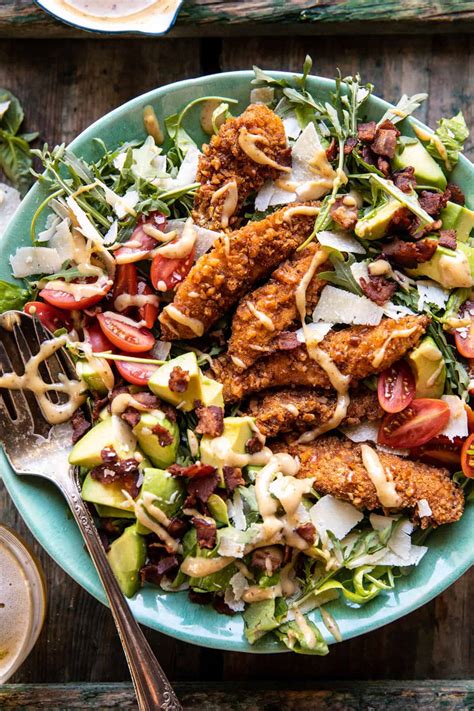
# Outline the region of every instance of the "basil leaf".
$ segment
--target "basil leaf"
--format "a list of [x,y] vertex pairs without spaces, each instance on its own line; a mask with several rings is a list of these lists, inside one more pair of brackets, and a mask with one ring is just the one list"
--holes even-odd
[[15,284],[10,283],[0,280],[0,313],[10,310],[17,310],[21,309],[31,296],[31,292],[27,289]]
[[24,113],[20,103],[16,96],[15,96],[5,89],[0,89],[0,103],[9,102],[8,108],[3,115],[0,121],[0,127],[13,134],[17,133],[24,118]]
[[4,89],[0,89],[0,104],[7,104],[7,108],[0,118],[0,168],[11,183],[24,194],[32,184],[33,178],[30,172],[32,165],[32,158],[29,143],[37,137],[37,133],[26,133],[20,136],[18,132],[23,121],[24,115],[20,102],[12,93]]

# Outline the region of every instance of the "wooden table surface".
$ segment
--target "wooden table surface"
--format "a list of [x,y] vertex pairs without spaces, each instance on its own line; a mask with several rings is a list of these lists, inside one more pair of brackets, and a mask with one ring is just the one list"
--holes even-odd
[[[376,85],[376,94],[395,101],[402,92],[429,91],[430,98],[418,115],[433,126],[438,117],[463,109],[468,125],[474,125],[474,40],[471,34],[456,34],[403,36],[370,34],[359,36],[348,34],[340,36],[223,38],[133,39],[34,39],[0,38],[0,84],[17,94],[24,104],[29,131],[37,129],[48,144],[69,140],[98,117],[136,95],[168,82],[213,72],[247,68],[254,63],[265,68],[299,70],[307,52],[313,55],[315,73],[333,77],[337,65],[344,74],[358,72]],[[182,682],[222,681],[244,683],[275,680],[289,687],[301,681],[317,685],[319,680],[360,680],[467,679],[473,676],[472,660],[473,623],[472,584],[474,577],[472,571],[436,599],[405,618],[362,637],[333,646],[326,658],[291,655],[252,655],[206,650],[179,642],[152,631],[145,632],[170,678]],[[48,617],[37,647],[12,681],[19,683],[116,682],[129,680],[126,666],[109,612],[68,577],[35,543],[0,483],[0,519],[20,532],[37,552],[44,565],[48,587]],[[338,700],[332,708],[363,708]],[[445,708],[472,708],[472,701],[456,706],[446,703]],[[420,702],[422,708],[436,708],[436,704]],[[0,2],[0,16],[10,3]],[[473,155],[473,143],[469,144],[468,155]],[[300,708],[317,708],[305,702]]]

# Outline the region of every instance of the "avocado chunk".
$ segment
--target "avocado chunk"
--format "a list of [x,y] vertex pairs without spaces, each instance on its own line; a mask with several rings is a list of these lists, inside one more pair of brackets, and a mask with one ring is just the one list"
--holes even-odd
[[108,516],[109,514],[100,512],[98,507],[114,509],[122,515],[116,514],[117,517],[121,517],[125,514],[130,515],[130,512],[120,508],[126,499],[122,493],[123,484],[119,482],[113,482],[106,484],[93,478],[89,472],[84,481],[82,487],[82,499],[95,504],[98,511],[99,516]]
[[437,282],[446,289],[462,287],[468,288],[473,285],[472,271],[474,264],[474,249],[462,243],[460,243],[455,251],[438,248],[431,259],[426,262],[419,264],[417,268],[404,270],[409,276],[414,277],[425,276]]
[[416,388],[415,398],[431,398],[438,399],[443,395],[446,378],[446,368],[442,353],[436,345],[432,337],[427,336],[420,343],[408,356],[408,361],[415,378]]
[[104,448],[113,448],[120,459],[126,459],[134,456],[136,445],[136,439],[131,429],[126,422],[116,415],[112,416],[98,423],[81,438],[73,447],[69,456],[69,461],[71,465],[81,466],[90,469],[103,463],[101,453]]
[[145,563],[146,557],[146,546],[145,539],[137,531],[136,525],[131,525],[125,529],[121,536],[112,543],[107,554],[107,558],[122,591],[126,597],[130,598],[136,593],[140,586],[139,579],[139,572]]
[[465,242],[467,241],[474,226],[474,211],[471,210],[464,206],[448,201],[447,206],[440,212],[440,218],[442,221],[442,229],[455,229],[457,238],[460,242]]
[[101,504],[95,504],[95,506],[97,513],[100,518],[125,519],[135,519],[135,515],[133,511],[124,509],[119,509],[109,506]]
[[[194,402],[201,399],[201,375],[196,356],[194,352],[190,352],[179,356],[165,363],[153,374],[148,383],[150,390],[165,401],[175,406],[179,405],[183,411],[191,411],[194,407]],[[170,387],[170,378],[175,368],[179,368],[187,373],[189,379],[183,391],[177,392]]]
[[221,474],[223,466],[242,466],[242,463],[238,456],[233,459],[233,455],[244,455],[246,452],[246,444],[254,435],[253,417],[228,417],[224,419],[224,425],[223,434],[219,437],[213,438],[207,435],[202,436],[200,447],[202,463],[216,467]]
[[113,389],[115,383],[113,372],[109,364],[106,360],[93,357],[87,360],[79,360],[76,364],[76,371],[78,375],[86,384],[89,389],[101,395],[106,395],[109,391]]
[[392,170],[403,169],[412,166],[414,169],[414,177],[419,185],[423,185],[436,187],[444,191],[447,184],[447,180],[441,168],[438,164],[425,148],[420,141],[414,139],[417,143],[404,144],[399,142],[397,147],[396,154],[392,161]]
[[387,233],[389,226],[396,212],[402,207],[398,200],[393,199],[374,209],[358,220],[354,230],[356,235],[362,239],[371,240],[379,239]]
[[[169,472],[162,469],[154,468],[146,468],[144,471],[144,477],[138,502],[143,501],[144,494],[151,494],[153,497],[153,502],[169,519],[177,514],[181,507],[185,497],[185,489],[183,484],[179,479],[172,476]],[[138,522],[137,527],[138,532],[145,535],[150,532],[144,525]]]
[[224,386],[220,383],[202,374],[201,375],[201,401],[204,406],[215,406],[224,408],[224,401],[222,392]]
[[213,493],[210,496],[207,502],[207,506],[212,517],[216,520],[217,524],[226,526],[230,526],[230,524],[226,502],[217,494]]
[[[177,452],[179,443],[179,429],[177,424],[171,421],[165,416],[149,412],[151,413],[142,413],[139,421],[133,429],[133,433],[137,437],[138,443],[143,451],[149,458],[154,466],[161,468],[165,468],[176,461]],[[169,434],[171,441],[169,444],[160,445],[160,435],[152,430],[157,426],[164,428]],[[162,439],[163,442],[169,438],[165,435]]]

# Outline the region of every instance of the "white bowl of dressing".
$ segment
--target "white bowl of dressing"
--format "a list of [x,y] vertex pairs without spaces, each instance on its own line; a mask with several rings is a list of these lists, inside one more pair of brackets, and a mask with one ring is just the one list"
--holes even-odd
[[23,663],[31,651],[38,638],[42,628],[46,607],[46,591],[43,573],[38,562],[26,546],[12,530],[0,524],[0,684],[5,683]]
[[56,18],[72,26],[89,31],[111,34],[116,33],[139,33],[153,35],[165,34],[174,23],[183,0],[36,0],[38,5]]

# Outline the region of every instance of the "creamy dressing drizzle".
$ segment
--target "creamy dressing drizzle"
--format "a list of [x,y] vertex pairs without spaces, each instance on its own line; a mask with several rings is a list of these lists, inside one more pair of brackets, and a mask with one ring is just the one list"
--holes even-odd
[[134,295],[128,294],[121,294],[115,298],[114,303],[115,309],[120,312],[124,311],[130,307],[142,307],[148,304],[159,306],[159,297],[154,294],[141,294],[143,295],[135,294]]
[[142,499],[135,501],[126,490],[121,490],[126,500],[120,507],[124,509],[133,509],[137,520],[144,526],[157,535],[159,539],[163,541],[168,551],[173,552],[182,552],[182,547],[177,540],[170,536],[166,530],[165,526],[169,524],[169,519],[159,507],[154,503],[155,497],[149,492],[145,492]]
[[295,617],[295,621],[299,629],[303,636],[305,643],[309,649],[313,649],[317,645],[317,641],[315,633],[302,613],[298,607],[294,605],[293,609]]
[[76,301],[78,301],[84,298],[94,296],[105,291],[109,286],[113,284],[113,281],[104,276],[99,278],[96,282],[92,284],[67,282],[61,280],[41,281],[37,284],[41,288],[45,288],[52,290],[61,291],[72,295]]
[[447,171],[449,172],[452,170],[452,166],[448,158],[447,150],[441,141],[439,137],[434,134],[429,133],[423,129],[415,125],[414,124],[413,128],[418,137],[423,141],[427,141],[436,148],[441,158],[444,162]]
[[234,214],[238,204],[238,188],[236,180],[232,180],[221,187],[214,193],[211,199],[211,204],[217,203],[224,194],[225,197],[222,208],[221,219],[221,228],[227,228],[228,226],[230,217]]
[[392,340],[396,338],[404,338],[409,336],[417,330],[417,326],[416,325],[409,328],[396,330],[391,333],[379,349],[375,353],[372,362],[373,367],[378,368],[381,364],[385,355],[387,347]]
[[158,253],[161,255],[171,259],[180,259],[188,256],[193,250],[197,237],[197,233],[194,227],[192,218],[187,218],[181,237],[175,242],[171,242],[160,248]]
[[283,166],[279,164],[274,160],[265,154],[256,144],[260,143],[265,146],[270,145],[268,140],[265,136],[250,133],[244,125],[239,131],[238,142],[241,149],[250,159],[259,164],[269,166],[284,172],[290,173],[292,169],[288,166]]
[[202,336],[204,332],[204,324],[198,319],[190,317],[184,314],[176,307],[172,304],[170,304],[163,309],[169,317],[176,322],[187,327],[197,336]]
[[246,302],[246,306],[251,313],[266,329],[270,331],[274,331],[275,327],[273,322],[271,318],[266,314],[258,309],[250,302]]
[[320,207],[316,206],[302,205],[297,205],[287,209],[283,215],[283,221],[287,222],[291,221],[291,218],[296,215],[309,216],[317,216],[320,211]]
[[[113,415],[119,415],[123,413],[130,406],[137,410],[149,412],[150,408],[144,405],[133,397],[133,395],[128,393],[122,393],[113,398],[110,408]],[[161,417],[165,414],[160,411],[156,411]]]
[[205,558],[188,556],[181,565],[181,571],[185,574],[191,577],[205,577],[221,570],[231,564],[235,560],[233,557],[225,556],[220,556],[216,558]]
[[[168,242],[178,236],[177,230],[173,230],[169,232],[164,232],[160,230],[151,224],[146,223],[142,225],[142,229],[144,233],[159,242]],[[132,242],[131,240],[125,244],[128,246],[132,246]],[[140,246],[140,243],[135,239],[136,246]]]
[[368,475],[376,490],[377,496],[382,506],[388,508],[400,508],[402,501],[396,490],[391,474],[385,470],[378,455],[370,446],[363,444],[361,447],[361,452],[363,463]]

